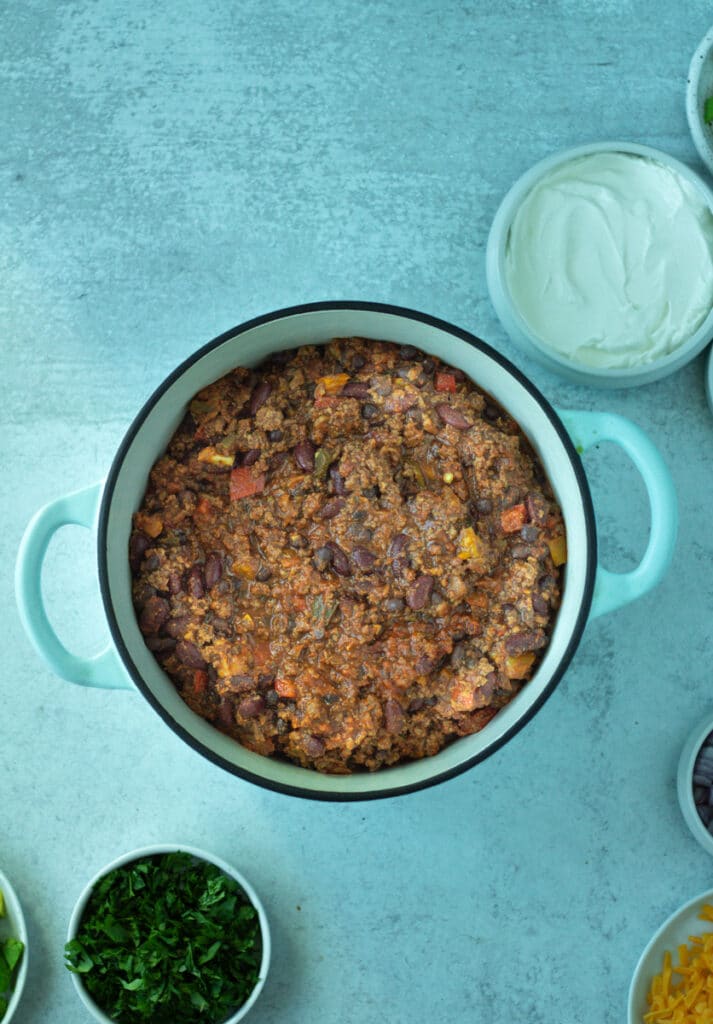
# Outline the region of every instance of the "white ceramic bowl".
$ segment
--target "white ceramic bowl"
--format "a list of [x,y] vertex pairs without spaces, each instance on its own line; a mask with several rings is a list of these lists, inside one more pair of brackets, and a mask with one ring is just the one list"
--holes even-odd
[[508,335],[530,356],[550,370],[571,381],[597,387],[616,388],[645,384],[669,375],[698,355],[713,337],[713,308],[689,339],[669,354],[642,366],[612,369],[589,367],[567,358],[545,344],[533,333],[514,303],[507,285],[505,270],[506,249],[513,219],[526,196],[538,181],[555,168],[573,159],[600,152],[625,153],[649,158],[671,168],[697,188],[713,212],[713,192],[694,171],[666,153],[643,145],[615,141],[583,145],[555,153],[534,165],[513,185],[502,201],[493,221],[487,244],[486,257],[487,283],[493,305]]
[[647,996],[652,980],[662,969],[664,952],[670,950],[673,964],[678,963],[678,946],[688,942],[689,936],[698,935],[713,930],[713,922],[701,920],[698,915],[703,905],[707,903],[713,903],[713,891],[707,891],[694,898],[676,911],[666,920],[653,936],[642,953],[636,966],[630,986],[628,998],[628,1024],[643,1024],[643,1016],[648,1010]]
[[[269,967],[271,952],[271,939],[266,913],[256,892],[247,880],[232,866],[220,858],[204,850],[182,844],[162,844],[140,848],[120,856],[100,870],[84,888],[74,908],[68,928],[67,942],[75,938],[86,906],[95,886],[106,874],[128,863],[155,855],[182,852],[215,865],[225,874],[237,882],[257,912],[261,932],[262,954],[258,981],[249,998],[235,1013],[225,1020],[224,1024],[236,1024],[244,1018],[256,1001],[264,986]],[[78,995],[86,1008],[100,1024],[116,1024],[96,1004],[88,993],[79,975],[72,972],[71,977]]]
[[711,28],[703,38],[692,58],[689,69],[687,85],[686,110],[689,126],[694,143],[701,159],[713,175],[713,125],[706,124],[704,118],[704,105],[707,98],[713,95],[713,28]]
[[708,352],[706,371],[706,391],[709,405],[713,413],[713,348]]
[[19,899],[11,883],[4,873],[0,869],[0,888],[4,897],[6,908],[6,916],[0,919],[0,942],[11,937],[21,940],[25,948],[14,979],[14,985],[11,996],[8,1002],[8,1008],[3,1020],[3,1024],[9,1024],[13,1018],[20,1002],[26,978],[28,958],[28,937],[24,917]]
[[693,782],[693,769],[700,750],[708,735],[713,733],[713,714],[698,725],[691,733],[683,748],[679,761],[677,776],[677,791],[679,801],[684,818],[694,836],[708,853],[713,854],[713,835],[708,830],[699,815],[697,811],[694,799]]

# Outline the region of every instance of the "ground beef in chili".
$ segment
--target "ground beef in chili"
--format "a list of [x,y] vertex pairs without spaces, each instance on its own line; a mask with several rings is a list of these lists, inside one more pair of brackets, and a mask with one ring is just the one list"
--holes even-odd
[[251,750],[331,774],[370,770],[434,754],[455,739],[481,730],[531,677],[546,646],[560,599],[560,566],[565,560],[564,522],[539,461],[515,420],[459,371],[409,346],[350,337],[278,354],[255,369],[237,368],[199,393],[152,472],[141,508],[135,515],[129,549],[136,613],[144,639],[191,709]]

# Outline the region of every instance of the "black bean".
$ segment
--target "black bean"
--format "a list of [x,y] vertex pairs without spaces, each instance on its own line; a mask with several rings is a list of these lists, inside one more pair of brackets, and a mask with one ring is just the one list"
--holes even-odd
[[259,458],[261,453],[259,449],[249,449],[244,455],[242,461],[242,465],[246,467],[252,466]]
[[369,394],[369,386],[367,382],[361,381],[348,381],[342,388],[340,392],[340,397],[350,397],[362,400],[367,398]]
[[501,413],[499,408],[491,403],[486,402],[483,412],[483,417],[490,422],[494,422],[498,420]]
[[418,711],[422,710],[426,703],[426,701],[422,698],[418,697],[411,700],[409,704],[407,709],[409,713],[414,713]]
[[275,429],[273,430],[269,430],[266,435],[268,440],[273,443],[277,443],[283,439],[284,433],[281,429]]
[[193,597],[199,599],[204,596],[204,583],[203,574],[200,566],[195,564],[189,572],[187,584],[189,593]]
[[301,534],[296,532],[289,535],[289,543],[290,547],[296,550],[302,549],[308,546],[308,540]]
[[515,544],[511,549],[511,555],[514,559],[525,560],[533,554],[533,550],[530,546],[522,544]]
[[332,564],[334,556],[331,548],[327,546],[324,546],[317,549],[314,554],[312,559],[312,563],[315,569],[320,572],[326,571]]
[[156,596],[151,596],[144,605],[139,618],[139,627],[142,633],[147,634],[156,634],[168,619],[170,615],[170,607],[167,601],[163,598]]
[[261,566],[259,570],[257,571],[256,576],[257,581],[262,582],[267,582],[271,578],[272,574],[272,570],[267,566]]
[[278,718],[276,724],[276,730],[279,735],[284,735],[291,731],[291,725],[287,720],[282,718]]
[[341,497],[334,497],[327,500],[320,510],[319,515],[321,519],[331,519],[337,515],[345,505],[345,500]]
[[370,402],[365,402],[361,408],[361,414],[364,419],[370,420],[377,416],[379,411],[377,406]]
[[398,597],[387,599],[384,606],[389,613],[395,614],[403,610],[405,603],[403,599]]
[[262,381],[254,388],[249,401],[249,408],[250,414],[254,416],[267,400],[272,391],[272,387],[269,381]]
[[537,527],[531,524],[525,524],[520,531],[520,535],[523,540],[529,543],[536,542],[539,536],[539,531]]
[[435,364],[434,360],[430,358],[426,358],[423,362],[422,367],[424,373],[428,376],[434,375],[435,368]]
[[418,350],[414,346],[406,344],[401,346],[399,350],[399,354],[402,359],[408,360],[412,360],[418,356]]
[[358,546],[353,548],[351,554],[352,560],[358,568],[365,572],[371,571],[376,561],[376,555],[366,547]]
[[190,668],[197,669],[204,669],[206,664],[204,659],[198,648],[193,643],[183,640],[177,643],[175,650],[176,657],[185,665]]
[[293,452],[294,457],[298,467],[307,472],[311,472],[314,468],[314,464],[315,446],[308,440],[304,440],[295,445]]
[[279,701],[279,696],[274,689],[269,689],[265,694],[265,701],[268,707],[276,707]]
[[531,600],[533,610],[537,615],[547,616],[549,609],[549,605],[545,598],[537,593],[533,593]]
[[351,576],[351,569],[348,558],[342,549],[335,542],[329,542],[326,546],[332,551],[332,569],[339,575],[345,577]]
[[352,363],[352,370],[357,371],[361,369],[366,365],[366,361],[365,357],[358,353],[353,356]]
[[493,510],[493,503],[491,499],[487,498],[480,498],[475,501],[476,510],[481,514],[490,514]]
[[440,403],[434,407],[437,414],[444,423],[453,427],[458,430],[467,430],[473,425],[459,410],[446,403]]
[[220,580],[223,570],[223,564],[222,557],[218,552],[213,552],[207,557],[204,570],[206,588],[211,589]]
[[138,573],[146,551],[150,545],[150,541],[148,537],[141,532],[138,531],[133,533],[130,539],[129,550],[129,560],[132,571],[136,574]]
[[426,575],[421,575],[416,578],[409,589],[406,599],[407,603],[412,610],[420,610],[428,603],[434,583],[433,577]]

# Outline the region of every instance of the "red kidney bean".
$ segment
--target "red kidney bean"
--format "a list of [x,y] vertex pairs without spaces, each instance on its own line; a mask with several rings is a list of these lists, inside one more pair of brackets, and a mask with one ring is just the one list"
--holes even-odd
[[164,631],[168,635],[177,639],[182,639],[191,621],[190,617],[186,615],[172,619],[165,624]]
[[420,710],[422,710],[426,703],[423,698],[415,698],[410,701],[407,709],[409,713],[414,713]]
[[269,381],[262,381],[254,388],[249,401],[249,408],[250,414],[254,416],[267,400],[272,391],[272,387]]
[[348,381],[342,388],[340,392],[340,397],[351,397],[359,399],[367,399],[370,390],[368,383],[360,381]]
[[314,468],[314,464],[315,446],[308,440],[303,440],[294,446],[293,453],[297,466],[306,472],[311,472]]
[[223,698],[219,706],[214,720],[219,727],[228,730],[235,724],[235,719],[233,705],[229,699]]
[[214,552],[207,557],[204,570],[206,587],[210,589],[220,580],[223,570],[222,556],[218,553]]
[[352,370],[356,372],[361,369],[366,365],[366,358],[358,353],[353,356],[352,363]]
[[412,610],[420,610],[428,603],[433,588],[434,582],[433,577],[426,575],[422,575],[417,577],[410,587],[406,597],[406,602]]
[[331,548],[327,546],[324,546],[317,549],[314,554],[312,559],[312,563],[315,569],[320,572],[326,571],[332,564],[334,556]]
[[333,464],[329,469],[329,476],[332,486],[335,495],[342,496],[346,493],[345,488],[344,480],[337,466]]
[[312,735],[306,735],[303,740],[303,746],[305,751],[309,757],[314,758],[321,756],[325,750],[325,743],[319,738]]
[[434,407],[438,415],[444,423],[453,427],[458,430],[465,430],[470,429],[472,423],[466,419],[461,412],[450,405],[446,403],[440,403]]
[[399,733],[403,727],[404,721],[404,712],[397,700],[389,699],[385,702],[384,709],[384,713],[386,729],[389,733]]
[[228,620],[218,617],[214,617],[212,621],[213,629],[218,633],[225,636],[230,636],[232,633],[232,625]]
[[156,634],[170,616],[170,607],[167,601],[163,598],[156,596],[152,596],[146,602],[141,612],[139,619],[139,627],[142,633],[147,634]]
[[348,577],[352,574],[348,558],[342,549],[335,542],[329,542],[326,546],[332,553],[332,568],[339,576]]
[[192,597],[199,599],[204,596],[204,583],[203,574],[200,566],[195,564],[189,572],[187,584],[188,590]]
[[409,539],[407,535],[403,533],[397,533],[391,540],[387,552],[388,557],[392,558],[401,553],[409,541]]
[[178,572],[173,571],[169,574],[168,583],[168,587],[169,593],[175,596],[183,591],[183,580]]
[[150,545],[150,541],[148,537],[140,531],[136,531],[131,536],[129,546],[129,556],[130,566],[135,575],[138,573],[146,551]]
[[264,698],[260,696],[246,698],[238,703],[237,712],[242,716],[248,718],[256,717],[264,711],[266,706]]
[[145,641],[147,647],[154,653],[167,653],[173,650],[176,645],[176,640],[170,637],[148,636]]
[[512,634],[505,639],[505,649],[509,655],[515,655],[539,649],[543,647],[546,642],[546,638],[543,632],[539,631],[525,631]]
[[330,519],[336,516],[346,504],[344,498],[340,497],[334,497],[327,500],[320,510],[319,515],[321,519]]
[[248,467],[254,465],[259,458],[261,453],[260,449],[250,449],[242,456],[242,466]]
[[185,665],[190,668],[197,669],[203,669],[207,666],[204,659],[198,648],[193,643],[183,640],[177,643],[175,651],[176,657]]
[[373,567],[377,557],[367,547],[357,546],[352,549],[351,556],[352,560],[358,568],[365,572],[370,571]]
[[549,604],[543,596],[537,593],[532,593],[532,607],[534,612],[539,615],[546,616],[549,611]]

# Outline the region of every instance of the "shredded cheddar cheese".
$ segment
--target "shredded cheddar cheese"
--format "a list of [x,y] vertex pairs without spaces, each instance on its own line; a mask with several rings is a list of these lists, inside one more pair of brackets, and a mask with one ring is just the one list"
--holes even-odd
[[[647,998],[649,1010],[643,1017],[644,1024],[713,1024],[713,932],[707,932],[700,936],[689,936],[689,943],[678,946],[678,964],[673,967],[671,952],[667,950],[664,955],[662,971],[653,978]],[[698,916],[702,920],[713,921],[713,905],[705,904]]]

